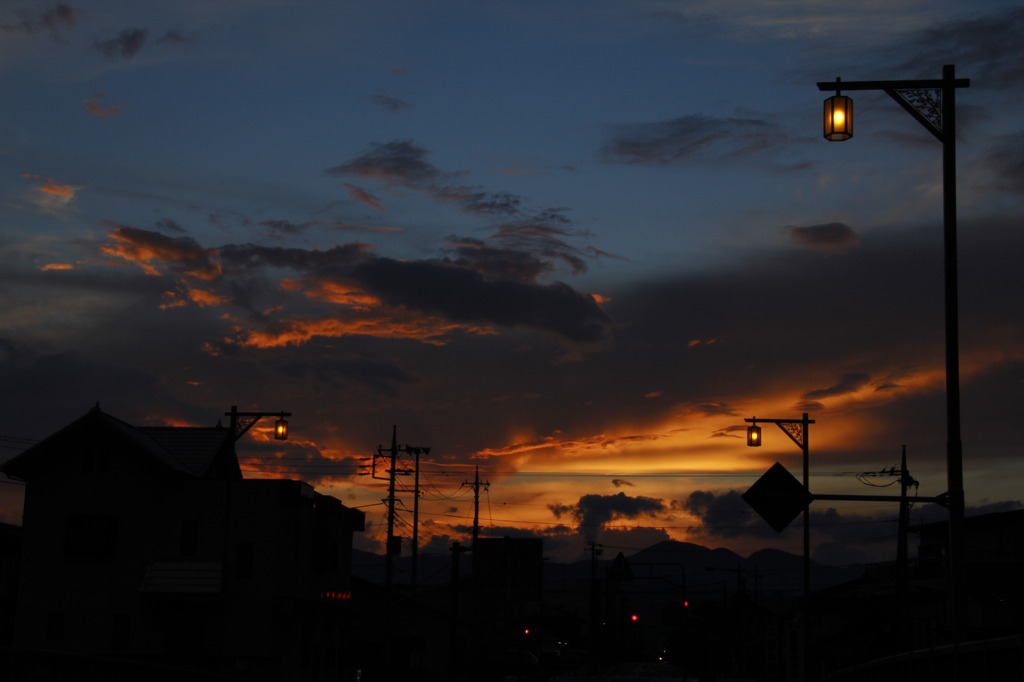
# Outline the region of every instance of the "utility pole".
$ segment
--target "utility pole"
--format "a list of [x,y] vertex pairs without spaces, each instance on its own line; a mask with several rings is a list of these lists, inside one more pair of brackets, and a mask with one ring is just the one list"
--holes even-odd
[[480,492],[481,485],[487,490],[489,487],[489,482],[481,482],[479,475],[479,466],[475,467],[475,477],[472,484],[465,480],[462,485],[465,486],[472,485],[474,492],[474,520],[472,530],[472,542],[471,549],[475,551],[479,534],[479,514]]
[[598,663],[600,648],[599,638],[600,626],[600,590],[598,585],[597,574],[598,558],[603,550],[602,546],[592,541],[586,544],[586,551],[591,552],[591,597],[590,620],[590,663],[592,672],[596,672],[599,668]]
[[419,487],[420,459],[422,448],[411,448],[407,446],[407,450],[412,450],[415,457],[414,494],[413,517],[412,554],[411,579],[411,593],[415,595],[418,585],[418,524],[420,491]]
[[[398,453],[397,440],[397,426],[393,424],[393,433],[390,454],[390,462],[388,495],[387,502],[388,506],[387,521],[387,537],[385,554],[386,558],[385,569],[385,585],[387,593],[391,592],[393,581],[393,554],[400,552],[400,538],[397,544],[394,534],[395,514],[395,506],[396,462]],[[380,445],[377,452],[381,452]]]
[[449,682],[454,682],[458,676],[459,651],[458,642],[459,583],[460,571],[459,565],[461,553],[467,550],[458,541],[454,541],[451,547],[452,557],[451,565],[452,569],[451,576],[451,600],[450,604],[451,612],[449,636],[449,654],[448,677]]
[[[419,464],[421,455],[429,455],[430,447],[398,446],[397,441],[397,426],[394,424],[390,449],[385,450],[383,446],[378,446],[377,453],[373,459],[371,472],[361,472],[360,475],[370,475],[375,479],[388,481],[388,496],[384,501],[387,505],[387,533],[385,555],[385,589],[390,594],[393,584],[393,555],[401,553],[401,537],[395,535],[394,529],[397,515],[396,478],[398,474],[408,474],[413,472],[398,469],[398,458],[401,453],[416,455],[416,472],[413,538],[413,591],[416,586],[416,563],[418,535]],[[389,468],[386,476],[377,476],[377,459],[385,457],[389,458]]]
[[900,480],[900,507],[899,511],[896,585],[899,613],[899,629],[901,650],[906,647],[907,641],[909,610],[909,588],[908,541],[910,506],[907,494],[909,486],[918,486],[918,482],[911,477],[907,465],[906,446],[903,444],[901,457]]

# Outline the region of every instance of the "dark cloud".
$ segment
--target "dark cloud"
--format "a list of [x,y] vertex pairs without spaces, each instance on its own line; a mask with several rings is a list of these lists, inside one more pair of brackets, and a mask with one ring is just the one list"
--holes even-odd
[[219,268],[212,258],[211,252],[201,246],[192,237],[169,237],[160,233],[127,226],[114,225],[108,234],[112,242],[100,248],[105,255],[120,258],[135,263],[151,274],[157,274],[157,265],[165,266],[178,273],[188,273],[203,279],[215,278],[219,273]]
[[291,247],[270,247],[248,244],[230,244],[217,248],[216,251],[225,266],[235,270],[251,270],[265,267],[288,268],[300,273],[349,266],[367,257],[370,251],[370,246],[356,241],[336,246],[326,250],[310,250]]
[[557,212],[549,211],[526,220],[501,223],[495,226],[495,231],[488,241],[454,236],[449,237],[447,251],[455,263],[474,269],[489,277],[504,277],[526,281],[533,281],[558,269],[559,265],[565,266],[573,275],[587,272],[587,258],[614,257],[587,247],[576,246],[572,241],[588,238],[589,234],[581,230],[573,229],[568,219]]
[[722,494],[699,490],[691,493],[681,505],[684,510],[700,519],[703,528],[698,533],[708,536],[726,539],[748,536],[767,538],[777,537],[777,533],[755,513],[737,491],[732,490]]
[[102,41],[96,41],[93,46],[104,56],[109,59],[129,59],[135,56],[143,47],[147,39],[148,31],[144,29],[134,28],[128,28],[121,31],[117,37]]
[[635,487],[632,483],[627,480],[617,478],[612,480],[612,484],[617,488],[624,486]]
[[174,220],[169,218],[165,218],[156,222],[155,226],[165,231],[172,232],[183,233],[183,235],[186,231],[181,225]]
[[790,227],[786,228],[791,240],[797,245],[807,248],[827,251],[837,253],[841,253],[858,244],[858,236],[850,227],[842,223],[829,223],[802,227]]
[[65,3],[59,3],[34,15],[22,11],[21,19],[16,23],[8,23],[0,20],[0,30],[11,32],[20,32],[30,34],[46,30],[51,31],[56,39],[58,28],[75,25],[78,20],[78,10]]
[[483,240],[459,236],[449,236],[446,250],[453,264],[479,272],[488,277],[511,279],[521,281],[532,281],[551,270],[550,265],[534,255],[526,251],[489,244]]
[[462,184],[460,180],[463,174],[442,171],[427,161],[428,151],[407,140],[373,144],[368,151],[346,163],[326,170],[326,174],[343,177],[351,176],[384,182],[389,185],[421,191],[438,202],[455,204],[468,213],[488,216],[497,215],[512,215],[518,212],[522,198],[506,192],[488,192],[479,188]]
[[603,339],[611,322],[592,297],[577,292],[563,282],[542,285],[510,280],[488,280],[475,271],[449,265],[420,261],[405,262],[384,258],[377,258],[356,265],[351,271],[352,277],[367,289],[391,305],[402,306],[439,315],[458,322],[492,323],[507,327],[519,326],[554,332],[574,342],[595,342]]
[[1020,38],[1024,33],[1024,8],[1014,7],[1006,10],[954,19],[920,32],[900,44],[896,49],[912,56],[897,67],[897,71],[916,73],[932,78],[938,77],[934,46],[942,45],[943,64],[956,64],[958,76],[973,77],[974,86],[981,84],[993,88],[1016,88],[1024,77],[1024,42]]
[[708,416],[721,415],[736,415],[738,413],[734,407],[729,405],[715,402],[706,402],[691,405],[686,408],[686,412],[697,413]]
[[[579,293],[564,283],[542,284],[506,279],[488,279],[475,270],[441,262],[397,260],[371,257],[367,244],[349,243],[323,251],[244,244],[205,249],[190,237],[175,237],[128,226],[115,226],[108,234],[111,242],[100,247],[103,254],[134,263],[153,276],[166,272],[212,282],[220,279],[225,270],[257,278],[264,268],[289,268],[313,291],[328,285],[353,294],[378,297],[385,305],[437,317],[459,324],[498,325],[504,327],[523,327],[555,333],[570,341],[584,343],[603,341],[611,322],[592,297]],[[193,291],[185,296],[211,303],[238,299],[237,286],[229,299],[218,293]],[[270,225],[280,231],[289,231],[290,225]]]
[[378,105],[387,111],[392,112],[396,112],[409,109],[415,106],[410,103],[397,98],[388,96],[381,94],[375,94],[368,99]]
[[[834,508],[812,503],[810,510],[810,526],[814,541],[814,559],[829,564],[861,563],[891,556],[895,553],[897,509],[895,504],[890,512],[882,512],[872,516],[850,512],[841,513]],[[742,498],[737,490],[721,493],[695,491],[679,506],[700,519],[702,526],[690,529],[692,534],[706,544],[713,546],[725,541],[753,541],[759,544],[768,541],[798,537],[803,526],[803,514],[798,515],[780,534],[771,528]]]
[[291,235],[299,234],[305,231],[312,225],[317,224],[308,222],[300,223],[295,223],[285,220],[265,220],[259,224],[268,228],[274,232]]
[[[358,177],[421,192],[438,202],[455,205],[468,214],[495,220],[493,239],[497,246],[484,247],[480,239],[451,237],[452,250],[457,263],[494,275],[530,280],[563,265],[574,275],[586,272],[588,259],[612,256],[588,246],[577,246],[572,240],[586,240],[591,234],[575,228],[563,209],[526,210],[522,197],[509,192],[489,191],[461,183],[462,173],[444,172],[427,161],[427,150],[406,140],[372,145],[367,152],[346,163],[326,170],[329,175]],[[378,198],[357,186],[345,183],[353,197],[371,207],[384,210]]]
[[996,144],[987,159],[987,165],[991,173],[990,186],[997,190],[1019,194],[1024,192],[1024,144],[1019,133],[1013,135],[1000,137],[996,140]]
[[507,247],[538,255],[547,261],[559,261],[569,266],[573,274],[583,274],[587,268],[583,252],[569,243],[568,239],[576,237],[588,237],[587,233],[570,229],[566,218],[555,212],[548,212],[528,220],[503,223],[499,225],[493,238]]
[[590,539],[594,539],[608,522],[618,519],[634,519],[646,516],[654,516],[666,510],[666,506],[662,500],[643,496],[631,497],[622,492],[612,495],[589,494],[580,497],[576,505],[554,504],[548,506],[557,518],[567,515],[577,520],[577,531]]
[[[34,439],[42,439],[83,414],[98,401],[115,397],[123,405],[144,405],[152,402],[152,397],[158,390],[159,380],[154,374],[122,364],[95,360],[74,352],[53,352],[43,347],[26,347],[0,338],[0,379],[11,399],[4,401],[6,415],[17,428],[17,435]],[[38,409],[40,404],[45,404],[47,409]]]
[[282,366],[282,372],[291,378],[304,379],[314,379],[328,377],[344,377],[345,382],[354,382],[367,387],[380,395],[395,396],[399,388],[412,382],[414,378],[411,373],[403,369],[396,362],[386,362],[348,353],[345,357],[339,358],[318,356],[302,360],[294,359]]
[[406,140],[371,144],[368,151],[345,163],[327,170],[327,174],[337,176],[352,176],[381,181],[394,185],[415,187],[428,186],[443,177],[442,173],[425,159],[430,152]]
[[789,138],[779,126],[764,120],[752,118],[717,118],[695,114],[667,121],[618,125],[613,128],[609,139],[601,148],[601,156],[605,161],[630,164],[659,165],[696,160],[719,160],[744,157],[789,145]]
[[198,37],[195,35],[189,35],[177,29],[172,29],[165,32],[165,34],[155,41],[156,44],[167,45],[194,45],[198,43]]
[[839,382],[827,388],[812,390],[804,394],[803,399],[816,400],[832,397],[840,396],[855,392],[864,387],[870,381],[870,377],[867,373],[847,373],[840,378]]

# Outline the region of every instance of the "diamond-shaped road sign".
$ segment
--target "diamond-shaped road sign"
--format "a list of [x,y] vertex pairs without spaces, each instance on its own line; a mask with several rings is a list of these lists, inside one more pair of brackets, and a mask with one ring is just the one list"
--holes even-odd
[[782,532],[808,505],[812,500],[812,496],[802,483],[797,480],[781,463],[777,462],[741,496],[776,532]]

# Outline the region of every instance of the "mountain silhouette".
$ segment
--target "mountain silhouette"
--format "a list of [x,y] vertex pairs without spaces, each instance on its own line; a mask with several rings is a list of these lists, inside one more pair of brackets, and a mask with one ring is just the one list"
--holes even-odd
[[[709,548],[695,543],[667,540],[652,545],[624,558],[632,574],[631,587],[662,590],[667,593],[680,592],[685,588],[690,599],[713,598],[741,591],[769,596],[800,596],[803,589],[803,556],[776,549],[761,549],[746,558],[726,548]],[[581,584],[589,581],[594,568],[591,557],[587,556],[569,563],[544,562],[546,589],[561,589],[563,583]],[[445,585],[451,580],[451,556],[420,551],[418,558],[419,584],[425,587]],[[864,565],[832,566],[811,561],[811,589],[818,590],[855,580],[864,573]],[[385,556],[353,549],[353,574],[371,583],[384,583]],[[411,556],[393,556],[393,567],[396,585],[409,585],[411,574]],[[596,570],[599,580],[605,579],[617,555],[607,549],[596,561]],[[467,555],[460,563],[460,574],[467,577],[472,571],[472,562]]]

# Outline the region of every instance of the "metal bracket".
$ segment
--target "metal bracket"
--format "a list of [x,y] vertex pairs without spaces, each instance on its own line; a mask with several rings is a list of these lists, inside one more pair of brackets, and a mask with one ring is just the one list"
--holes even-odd
[[884,88],[886,93],[939,140],[943,142],[942,89],[908,89]]

